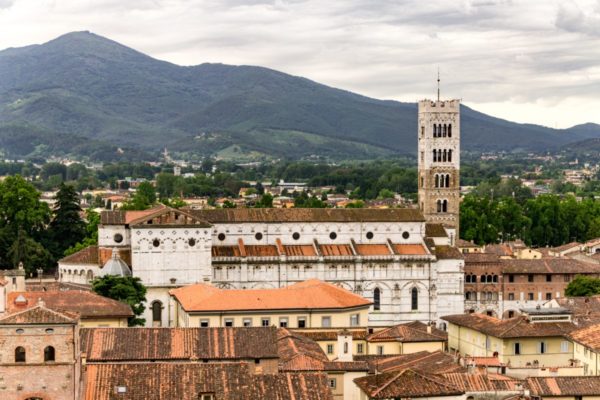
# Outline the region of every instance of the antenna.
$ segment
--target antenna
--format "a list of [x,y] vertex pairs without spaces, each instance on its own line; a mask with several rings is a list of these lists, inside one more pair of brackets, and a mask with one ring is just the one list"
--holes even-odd
[[437,97],[438,103],[440,100],[440,75],[439,68],[438,66],[437,83]]

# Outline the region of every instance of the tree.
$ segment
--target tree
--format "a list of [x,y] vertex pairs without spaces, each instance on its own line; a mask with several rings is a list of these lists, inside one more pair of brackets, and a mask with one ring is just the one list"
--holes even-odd
[[[145,210],[153,206],[156,202],[156,195],[154,186],[148,182],[142,182],[138,187],[133,197],[129,200],[123,203],[121,207],[122,210]],[[162,198],[163,199],[168,199],[168,197]]]
[[29,275],[40,268],[46,271],[53,265],[53,259],[51,254],[40,244],[31,238],[27,236],[24,230],[19,230],[16,238],[8,250],[8,256],[12,264],[12,267],[17,267],[20,262],[23,262],[26,273]]
[[67,185],[61,184],[55,197],[54,216],[48,227],[52,253],[56,257],[62,256],[67,249],[84,239],[86,235],[86,226],[80,215],[82,210],[79,203],[79,198],[77,193],[72,185]]
[[145,323],[145,319],[139,318],[143,313],[145,309],[146,294],[147,290],[141,281],[139,277],[126,277],[111,275],[107,275],[93,280],[92,285],[92,291],[102,296],[123,302],[131,306],[134,316],[128,319],[128,326],[143,326]]
[[578,275],[571,281],[565,290],[565,296],[591,296],[595,295],[600,294],[600,279],[581,275]]
[[40,201],[40,193],[31,184],[27,182],[20,176],[8,176],[5,180],[0,182],[0,228],[6,228],[16,236],[19,229],[24,230],[27,235],[32,237],[36,237],[43,231],[51,216],[50,210],[47,204]]
[[98,226],[100,222],[100,215],[91,209],[86,210],[86,235],[83,240],[68,248],[64,252],[64,256],[69,256],[67,255],[73,254],[83,249],[98,243]]
[[263,194],[259,201],[256,203],[255,208],[272,208],[273,206],[273,197],[270,193],[266,193],[264,194]]
[[156,192],[154,187],[151,183],[146,181],[139,184],[136,190],[135,195],[145,199],[146,202],[151,205],[156,202]]

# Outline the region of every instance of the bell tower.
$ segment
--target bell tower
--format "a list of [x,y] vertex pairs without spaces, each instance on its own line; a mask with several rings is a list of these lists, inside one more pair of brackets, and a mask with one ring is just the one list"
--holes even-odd
[[438,95],[437,100],[422,100],[418,102],[418,195],[419,207],[428,222],[443,224],[453,245],[458,236],[459,228],[460,185],[459,177],[460,165],[460,99],[440,100],[439,93],[439,74],[438,77]]

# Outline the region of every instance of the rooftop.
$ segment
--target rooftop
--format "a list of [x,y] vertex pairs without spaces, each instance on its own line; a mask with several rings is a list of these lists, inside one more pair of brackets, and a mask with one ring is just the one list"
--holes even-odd
[[370,342],[392,341],[405,342],[419,342],[442,341],[447,341],[447,333],[431,326],[431,332],[427,332],[428,326],[420,321],[410,322],[411,323],[402,324],[381,330],[370,335],[366,338]]
[[329,283],[313,279],[282,288],[272,289],[220,289],[207,284],[197,284],[171,290],[170,294],[175,297],[184,309],[189,312],[211,312],[234,311],[267,310],[277,310],[342,309],[358,307],[368,307],[372,302],[358,295]]
[[50,325],[77,324],[76,315],[69,315],[46,308],[43,303],[39,303],[36,305],[28,309],[3,316],[0,320],[0,325]]
[[425,230],[426,236],[429,237],[441,237],[446,238],[448,237],[447,233],[442,224],[432,223],[426,223]]
[[504,273],[521,274],[550,274],[554,273],[569,274],[575,274],[579,273],[590,274],[596,274],[600,273],[600,265],[567,258],[545,258],[541,259],[533,259],[529,260],[521,259],[501,259],[500,262]]
[[276,329],[272,327],[239,327],[235,328],[81,328],[81,350],[86,353],[88,362],[143,361],[207,360],[236,360],[274,358],[278,357]]
[[532,396],[544,397],[591,396],[597,396],[600,391],[600,376],[586,376],[566,377],[536,377],[527,379],[527,385],[530,390]]
[[572,340],[594,351],[600,351],[600,324],[595,324],[579,329],[575,330],[569,333],[568,337]]

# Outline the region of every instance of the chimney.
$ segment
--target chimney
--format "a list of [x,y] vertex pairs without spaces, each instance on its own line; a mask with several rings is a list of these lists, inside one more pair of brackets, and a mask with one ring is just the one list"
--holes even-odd
[[338,353],[336,361],[347,362],[353,362],[353,340],[352,333],[345,329],[338,333],[338,338],[337,343]]
[[431,321],[427,326],[427,333],[430,334],[432,333],[432,328]]

